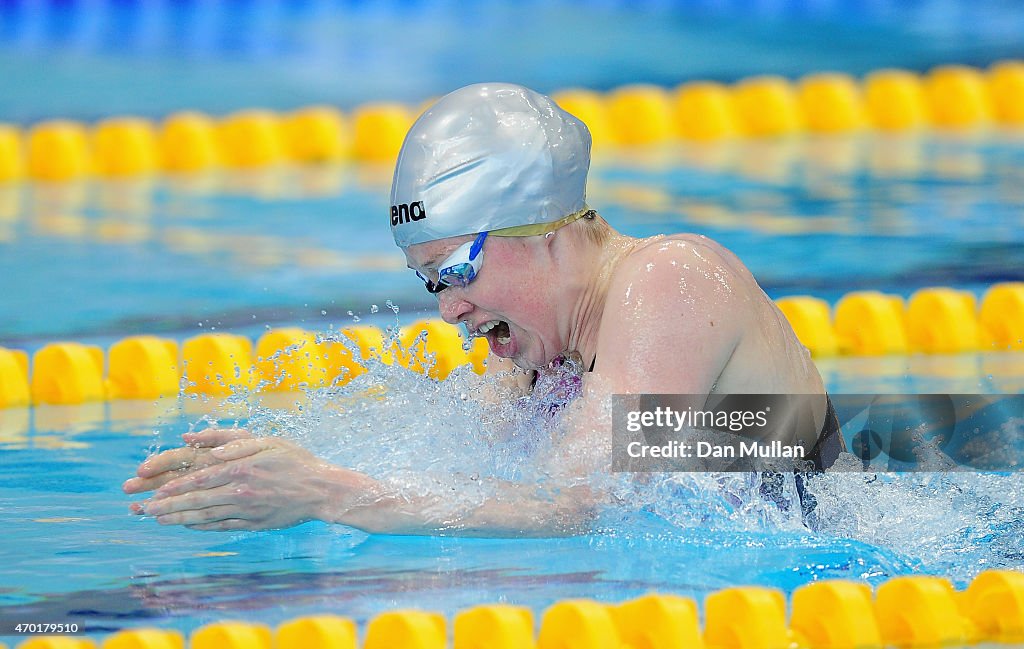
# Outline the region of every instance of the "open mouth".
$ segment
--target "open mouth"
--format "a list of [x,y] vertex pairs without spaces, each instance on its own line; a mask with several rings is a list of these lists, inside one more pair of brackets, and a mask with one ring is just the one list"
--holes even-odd
[[478,329],[478,334],[486,336],[491,343],[493,348],[497,345],[506,345],[511,342],[511,334],[509,326],[507,322],[499,320],[492,320],[481,325]]

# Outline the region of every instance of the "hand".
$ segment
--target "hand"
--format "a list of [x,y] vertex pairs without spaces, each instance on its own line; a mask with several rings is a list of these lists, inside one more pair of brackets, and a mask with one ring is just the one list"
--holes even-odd
[[[196,433],[186,433],[182,436],[185,446],[165,451],[149,458],[140,464],[137,470],[137,477],[127,480],[123,485],[124,492],[130,494],[152,491],[179,477],[220,462],[210,454],[212,449],[237,439],[252,438],[251,433],[244,429],[230,428],[228,429],[209,429]],[[132,508],[136,513],[141,513],[136,503]]]
[[[193,459],[186,449],[176,449],[153,457],[147,471],[158,471],[157,475],[141,480],[163,481],[149,501],[133,506],[136,511],[155,516],[160,524],[182,524],[194,529],[211,530],[265,529],[285,527],[323,516],[322,511],[329,501],[332,505],[358,496],[368,478],[359,474],[334,467],[293,443],[279,438],[253,438],[247,435],[232,439],[222,431],[205,431],[190,438],[200,449]],[[191,464],[185,474],[178,473],[168,480],[164,480],[169,467],[180,466],[182,455],[189,462],[199,462],[202,467]],[[130,480],[124,488],[143,491],[139,484]],[[205,445],[222,440],[226,443],[207,449]]]

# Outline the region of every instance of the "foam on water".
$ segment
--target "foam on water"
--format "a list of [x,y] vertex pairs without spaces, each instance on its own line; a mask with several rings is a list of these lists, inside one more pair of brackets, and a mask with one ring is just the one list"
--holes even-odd
[[[720,538],[758,533],[786,548],[795,534],[823,541],[847,540],[880,548],[922,571],[946,575],[963,584],[984,568],[1024,566],[1024,482],[1019,474],[942,471],[918,473],[831,472],[806,479],[806,492],[818,502],[811,519],[804,519],[794,474],[775,476],[775,497],[766,499],[764,479],[755,473],[612,474],[605,469],[590,470],[584,480],[558,468],[570,462],[607,467],[611,441],[578,434],[580,412],[564,404],[577,396],[581,367],[573,361],[551,370],[530,396],[517,396],[501,383],[499,375],[477,376],[468,365],[457,369],[443,382],[398,366],[371,359],[365,373],[342,385],[308,391],[290,408],[269,407],[250,394],[236,395],[234,405],[245,404],[245,423],[258,435],[279,435],[292,439],[330,462],[362,472],[417,497],[427,496],[433,520],[455,520],[513,483],[540,497],[584,481],[592,487],[603,507],[594,525],[601,534],[622,537],[671,534],[680,538]],[[846,454],[838,461],[859,470],[861,460]],[[1020,438],[1021,422],[1008,422],[1008,435]],[[948,469],[939,454],[929,460],[935,469]],[[325,337],[351,346],[346,337],[333,332]],[[385,345],[397,343],[394,333]]]
[[1024,485],[1020,475],[973,472],[930,472],[890,474],[832,473],[816,477],[811,488],[818,501],[818,520],[821,533],[854,539],[890,549],[919,562],[929,572],[948,575],[964,583],[979,571],[989,568],[1019,568],[1024,566]]

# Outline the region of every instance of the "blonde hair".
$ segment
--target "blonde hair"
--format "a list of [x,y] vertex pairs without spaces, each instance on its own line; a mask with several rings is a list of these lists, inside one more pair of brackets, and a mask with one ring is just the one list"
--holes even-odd
[[603,246],[611,237],[613,231],[610,225],[594,210],[590,210],[578,223],[577,228],[582,235],[590,242],[599,246]]

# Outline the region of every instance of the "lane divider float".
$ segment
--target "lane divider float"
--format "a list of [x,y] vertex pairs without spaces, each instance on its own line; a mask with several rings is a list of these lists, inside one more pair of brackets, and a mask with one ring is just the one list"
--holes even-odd
[[[739,137],[758,138],[787,136],[800,133],[837,134],[873,129],[890,133],[926,129],[962,131],[997,126],[1024,127],[1024,61],[1008,60],[996,62],[985,70],[962,65],[940,65],[923,74],[897,69],[877,70],[861,80],[839,72],[817,72],[793,81],[774,75],[753,76],[729,85],[703,81],[686,82],[672,89],[648,84],[629,84],[603,94],[575,87],[551,93],[557,102],[589,125],[596,148],[658,144],[682,140],[707,142]],[[32,125],[25,134],[17,125],[0,124],[0,182],[28,179],[47,182],[69,181],[92,175],[104,178],[144,177],[157,173],[196,173],[218,168],[252,170],[288,163],[307,164],[346,162],[392,163],[413,120],[427,107],[427,103],[414,107],[392,102],[375,102],[358,106],[347,115],[331,105],[306,106],[284,114],[253,108],[216,118],[194,111],[177,112],[158,123],[136,116],[113,116],[92,126],[70,120],[51,120]]]
[[844,295],[832,310],[824,300],[810,296],[790,296],[776,300],[776,304],[789,321],[801,342],[817,357],[840,354],[866,356],[915,353],[948,354],[987,351],[1024,351],[1024,282],[1008,282],[994,285],[985,292],[979,309],[975,296],[970,292],[944,287],[926,288],[916,291],[905,304],[900,296],[888,295],[875,291],[857,291]]
[[[979,574],[964,591],[957,591],[947,579],[931,576],[900,576],[884,581],[873,594],[868,583],[840,580],[813,582],[795,589],[788,605],[784,593],[774,588],[745,586],[723,589],[707,595],[704,601],[704,625],[701,629],[696,601],[688,597],[651,593],[616,605],[578,598],[556,602],[544,612],[535,636],[533,612],[528,608],[503,604],[477,606],[455,613],[449,645],[448,621],[440,614],[417,610],[396,610],[378,614],[365,625],[361,644],[355,622],[342,616],[327,614],[300,618],[283,623],[275,629],[263,624],[234,621],[211,623],[192,632],[187,646],[191,649],[553,649],[623,649],[630,646],[651,649],[831,649],[903,647],[908,649],[1024,642],[1024,573],[1008,570],[988,570]],[[104,638],[101,649],[183,649],[187,644],[181,632],[147,628],[121,631]],[[77,649],[98,646],[89,638],[66,636],[32,638],[21,643],[18,649]]]
[[133,336],[115,342],[106,354],[100,347],[73,342],[53,342],[35,351],[30,365],[25,351],[0,348],[0,408],[45,404],[78,404],[104,400],[151,399],[183,393],[223,397],[238,391],[254,390],[276,392],[341,385],[366,372],[366,363],[371,357],[385,364],[397,364],[441,381],[460,365],[471,364],[475,372],[482,373],[488,350],[486,341],[479,337],[466,352],[458,329],[439,320],[420,320],[402,329],[396,341],[389,343],[383,332],[374,326],[352,326],[341,331],[345,340],[323,339],[301,328],[287,327],[270,330],[255,341],[233,333],[211,333],[194,336],[181,343],[156,336]]
[[[370,357],[443,380],[456,368],[469,363],[477,373],[484,373],[488,347],[485,340],[477,337],[467,353],[459,329],[438,319],[426,319],[404,326],[392,344],[380,329],[368,325],[348,327],[341,331],[346,341],[320,338],[302,328],[288,327],[268,331],[255,342],[244,336],[228,333],[201,334],[181,342],[153,336],[133,336],[115,342],[105,354],[101,348],[74,342],[52,342],[35,351],[31,364],[25,351],[0,348],[0,408],[44,404],[77,404],[102,400],[153,399],[178,393],[227,396],[238,390],[288,391],[344,384],[365,372]],[[823,299],[807,296],[793,296],[776,299],[776,305],[792,326],[797,337],[817,358],[834,355],[945,354],[991,351],[1024,351],[1024,283],[1001,283],[988,288],[979,306],[973,293],[944,287],[920,289],[905,302],[901,297],[873,291],[856,291],[843,296],[832,309]]]

